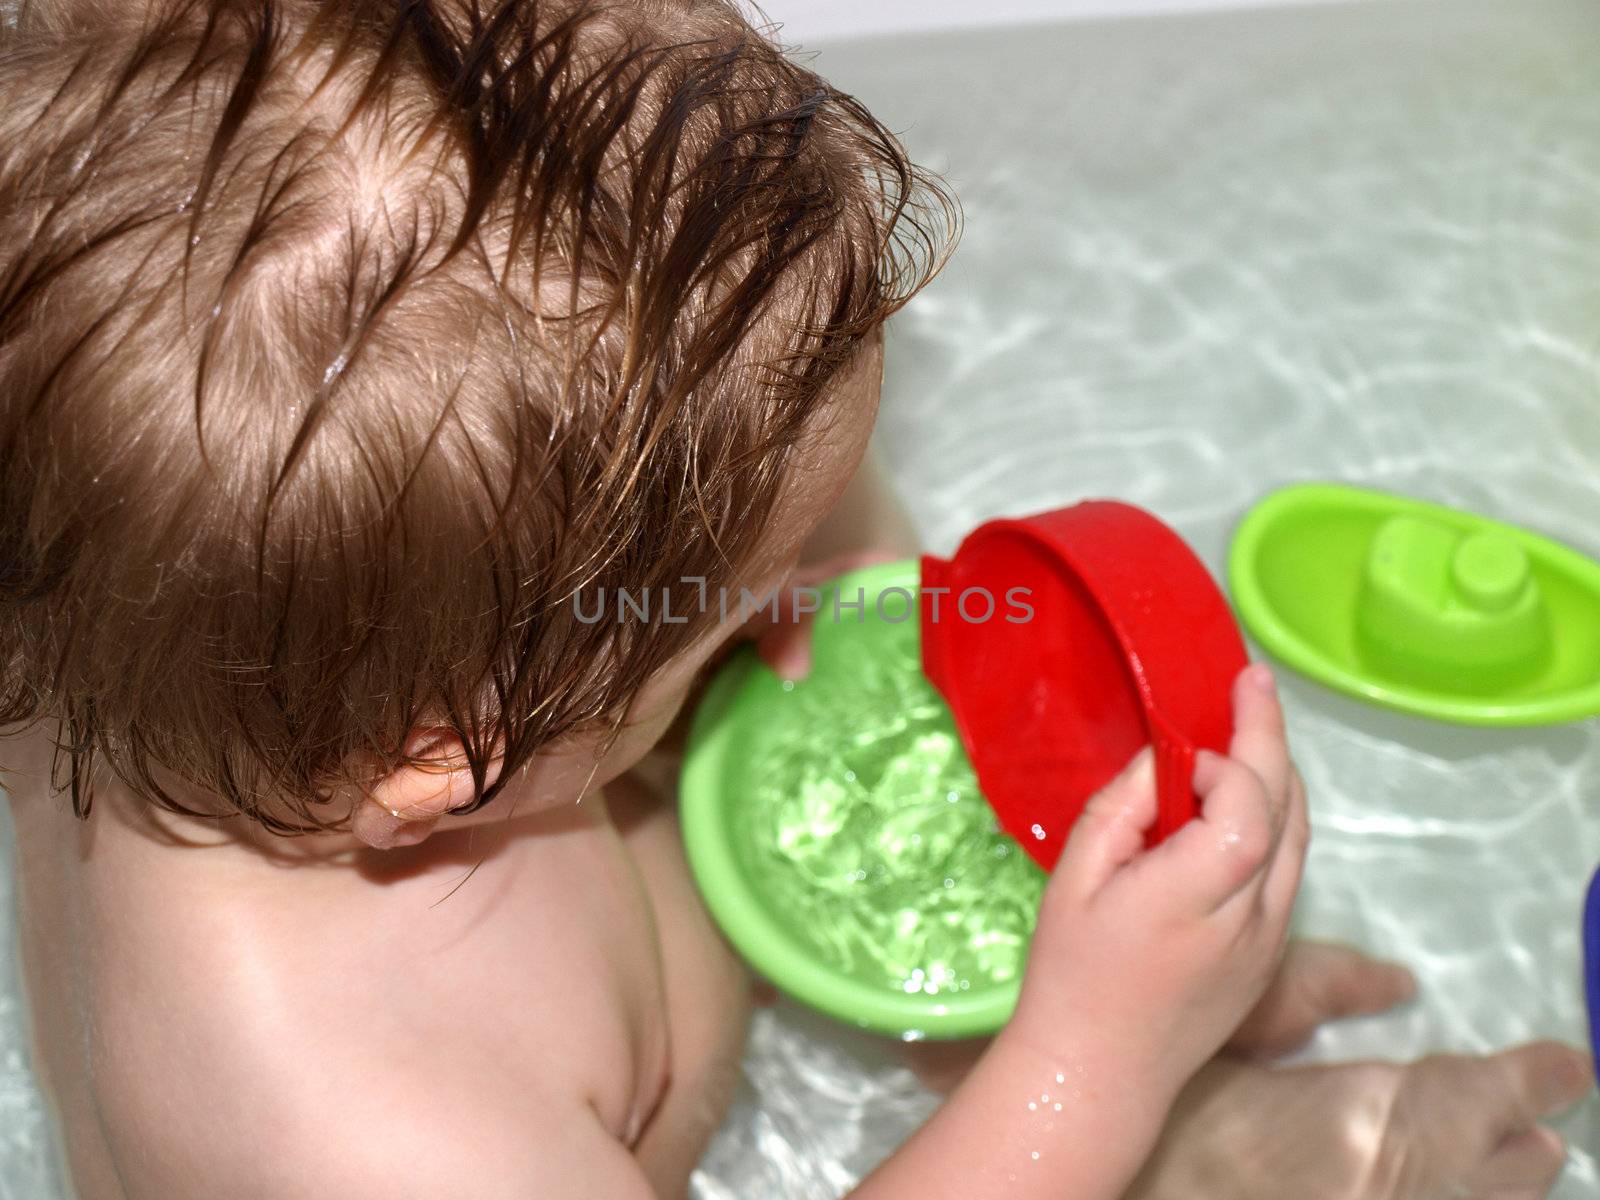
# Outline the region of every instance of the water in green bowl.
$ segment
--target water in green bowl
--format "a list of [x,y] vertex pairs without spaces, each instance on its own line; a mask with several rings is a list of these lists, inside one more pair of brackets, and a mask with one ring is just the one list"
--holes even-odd
[[776,912],[805,916],[791,927],[816,955],[848,976],[905,992],[937,995],[1006,983],[1020,976],[1046,876],[998,825],[977,784],[946,705],[920,670],[916,622],[869,621],[872,654],[818,662],[810,678],[789,688],[752,743],[745,776],[751,789],[738,810],[751,880]]

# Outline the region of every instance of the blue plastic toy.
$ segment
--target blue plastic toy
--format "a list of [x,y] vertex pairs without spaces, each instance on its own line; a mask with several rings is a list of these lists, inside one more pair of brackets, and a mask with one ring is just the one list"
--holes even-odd
[[1586,994],[1589,1020],[1591,1053],[1595,1055],[1597,1074],[1600,1074],[1600,868],[1590,882],[1584,907],[1583,930]]

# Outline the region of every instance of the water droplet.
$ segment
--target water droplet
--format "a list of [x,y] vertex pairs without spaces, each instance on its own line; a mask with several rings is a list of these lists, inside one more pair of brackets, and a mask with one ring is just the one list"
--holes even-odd
[[343,372],[348,360],[346,354],[341,353],[326,367],[322,380],[323,386],[326,386]]
[[1046,834],[1042,826],[1036,822],[1031,825],[1031,831],[1034,837],[1038,840],[1043,840]]

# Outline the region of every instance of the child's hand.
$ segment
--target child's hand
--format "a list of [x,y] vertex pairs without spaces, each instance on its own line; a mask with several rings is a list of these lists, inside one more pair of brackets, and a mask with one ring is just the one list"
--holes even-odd
[[798,680],[808,675],[811,664],[811,638],[814,615],[803,610],[798,601],[801,595],[817,592],[826,583],[847,572],[908,557],[905,553],[889,548],[864,548],[833,556],[821,562],[796,568],[781,587],[770,617],[765,613],[748,623],[741,632],[743,636],[756,642],[758,654],[766,665],[785,680]]
[[1242,671],[1234,686],[1235,732],[1228,757],[1202,751],[1193,776],[1203,813],[1155,849],[1144,852],[1143,837],[1157,813],[1153,760],[1147,748],[1092,800],[1074,828],[1044,895],[1019,1006],[1007,1033],[1049,1054],[1073,1060],[1089,1047],[1097,1060],[1127,1068],[1127,1084],[1170,1099],[1194,1071],[1217,1051],[1260,997],[1281,957],[1309,834],[1304,789],[1287,752],[1282,714],[1269,669],[1259,664]]

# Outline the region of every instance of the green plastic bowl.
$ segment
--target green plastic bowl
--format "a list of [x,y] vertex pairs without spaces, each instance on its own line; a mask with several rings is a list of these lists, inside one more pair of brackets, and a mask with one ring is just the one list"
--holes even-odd
[[809,918],[807,911],[783,911],[763,882],[771,864],[756,866],[738,842],[734,814],[751,785],[750,766],[759,739],[804,737],[806,732],[786,727],[784,706],[800,688],[825,687],[837,692],[839,705],[851,705],[849,664],[871,657],[884,662],[883,623],[872,599],[887,589],[903,589],[905,594],[885,593],[884,611],[916,622],[917,563],[907,561],[873,566],[841,576],[825,591],[824,612],[831,610],[831,590],[840,588],[848,599],[863,589],[868,602],[859,624],[848,614],[838,623],[819,615],[813,627],[813,672],[790,689],[747,648],[736,654],[712,681],[694,716],[681,782],[680,814],[689,865],[708,909],[737,951],[766,979],[786,993],[832,1017],[864,1029],[909,1039],[974,1037],[994,1033],[1007,1021],[1017,1001],[1021,977],[989,983],[972,980],[967,990],[929,994],[896,991],[880,978],[857,977],[821,958],[798,932]]

